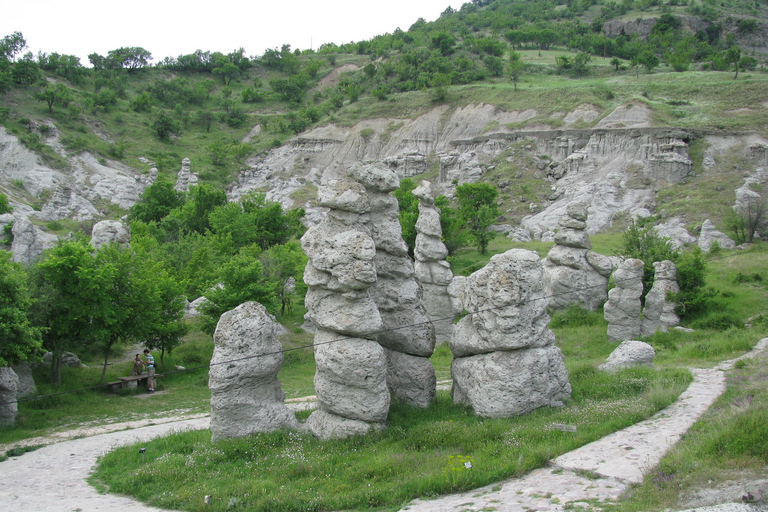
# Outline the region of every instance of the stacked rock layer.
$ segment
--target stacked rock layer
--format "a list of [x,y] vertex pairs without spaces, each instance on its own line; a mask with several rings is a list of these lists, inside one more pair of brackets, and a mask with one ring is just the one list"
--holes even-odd
[[572,203],[567,206],[567,214],[560,219],[559,223],[561,228],[555,235],[555,245],[543,261],[544,268],[543,287],[550,300],[550,307],[555,310],[564,309],[574,304],[593,311],[601,307],[607,298],[607,284],[613,268],[611,260],[607,257],[591,251],[591,243],[586,231],[588,214],[586,204]]
[[642,260],[631,258],[622,262],[614,273],[615,287],[608,292],[608,300],[604,308],[604,317],[608,323],[607,335],[611,341],[618,341],[631,340],[641,336],[642,332],[641,317],[642,305],[641,300],[643,289],[644,264]]
[[318,408],[307,421],[310,432],[321,438],[346,437],[382,427],[387,417],[391,394],[414,405],[425,407],[435,398],[435,377],[429,358],[434,348],[434,332],[421,302],[421,291],[401,233],[396,199],[389,193],[400,185],[397,176],[386,167],[369,164],[357,164],[348,169],[344,178],[330,180],[318,189],[318,203],[330,209],[326,218],[302,236],[302,246],[309,258],[304,277],[308,290],[305,301],[309,317],[317,328],[315,336],[315,356],[317,367],[315,380]]
[[453,325],[453,317],[451,301],[446,289],[454,277],[446,258],[449,252],[442,240],[442,230],[440,222],[440,210],[435,204],[430,182],[423,180],[413,193],[419,201],[419,214],[416,226],[416,236],[414,253],[416,276],[423,289],[423,302],[434,327],[436,342],[442,342],[450,339]]
[[506,253],[493,256],[487,266],[464,279],[454,280],[449,290],[463,309],[470,313],[455,325],[450,344],[454,357],[452,367],[453,387],[452,392],[454,402],[471,406],[477,415],[487,417],[509,417],[523,414],[569,397],[571,390],[561,351],[555,345],[555,336],[548,327],[549,317],[546,312],[548,301],[542,289],[542,268],[537,253],[514,248]]

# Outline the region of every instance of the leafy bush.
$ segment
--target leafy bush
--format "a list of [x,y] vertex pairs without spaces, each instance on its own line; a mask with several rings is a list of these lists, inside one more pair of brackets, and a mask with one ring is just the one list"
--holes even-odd
[[0,193],[0,214],[12,213],[13,209],[10,205],[9,206],[8,200],[6,195],[2,193]]
[[644,296],[650,290],[653,284],[655,271],[653,266],[653,262],[668,260],[672,261],[677,266],[677,278],[680,292],[669,297],[676,303],[676,312],[682,317],[694,314],[703,311],[707,306],[718,294],[715,290],[705,287],[705,278],[706,266],[701,249],[696,248],[691,251],[678,251],[671,245],[671,241],[662,237],[650,226],[651,219],[639,222],[633,222],[624,233],[622,255],[626,257],[641,259],[644,263]]

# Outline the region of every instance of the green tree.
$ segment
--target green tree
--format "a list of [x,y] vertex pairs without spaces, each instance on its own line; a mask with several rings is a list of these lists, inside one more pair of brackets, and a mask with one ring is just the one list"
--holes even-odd
[[467,245],[468,234],[465,225],[460,216],[458,211],[451,207],[448,198],[443,195],[439,195],[435,200],[435,205],[440,209],[441,213],[440,222],[441,222],[442,240],[448,251],[449,255],[453,255],[457,250]]
[[174,210],[166,217],[165,221],[178,222],[180,230],[187,233],[194,232],[202,234],[211,229],[209,217],[211,213],[218,207],[225,205],[227,201],[226,193],[222,190],[214,187],[208,184],[202,184],[191,188],[188,197],[183,206]]
[[235,79],[240,75],[241,71],[237,66],[230,62],[225,62],[219,67],[214,68],[212,71],[213,74],[220,77],[222,81],[225,85],[228,85]]
[[275,295],[280,304],[280,314],[284,315],[290,312],[296,299],[305,295],[307,286],[303,283],[303,273],[307,262],[307,258],[299,242],[294,240],[280,245],[276,245],[263,252],[259,257],[267,281],[273,284]]
[[416,223],[418,219],[419,212],[418,207],[418,200],[412,193],[416,187],[416,183],[410,178],[401,179],[399,188],[393,192],[394,197],[398,200],[399,216],[399,220],[402,232],[402,236],[408,247],[409,253],[412,257],[415,246],[416,232]]
[[30,310],[30,318],[34,324],[42,329],[44,349],[52,353],[52,359],[49,377],[52,384],[61,384],[61,356],[64,351],[72,351],[82,353],[92,327],[90,311],[90,306],[93,296],[91,292],[98,289],[97,277],[93,265],[92,249],[83,239],[61,240],[51,249],[43,254],[42,259],[30,269],[30,288],[34,301]]
[[23,267],[19,264],[11,262],[11,254],[6,251],[0,251],[0,367],[8,366],[24,361],[33,360],[41,355],[42,343],[40,329],[32,325],[28,316],[28,311],[32,303],[27,284],[27,279]]
[[473,241],[481,254],[485,254],[489,243],[495,237],[496,233],[488,230],[491,225],[495,223],[499,215],[498,208],[496,201],[498,192],[495,186],[486,183],[463,184],[457,187],[456,194],[459,204],[459,214],[466,227],[469,236]]
[[724,58],[725,62],[732,65],[735,72],[734,79],[738,77],[740,61],[741,61],[741,49],[737,46],[732,46],[725,51]]
[[155,118],[152,124],[152,128],[153,130],[161,141],[169,141],[172,135],[179,135],[181,132],[181,128],[178,122],[174,118],[164,111],[161,111]]
[[17,31],[10,35],[4,36],[2,40],[0,40],[0,60],[11,61],[22,51],[27,47],[26,41],[23,36],[22,33]]
[[185,199],[184,194],[175,190],[173,184],[168,181],[160,179],[145,189],[138,200],[131,208],[129,214],[129,220],[138,220],[145,223],[155,222],[159,223],[173,210],[182,206]]
[[273,314],[277,313],[280,303],[275,292],[276,285],[267,279],[262,262],[258,259],[261,254],[261,249],[256,245],[241,248],[240,252],[223,265],[218,273],[217,286],[210,289],[204,294],[207,299],[201,307],[203,318],[203,330],[211,335],[214,331],[222,313],[233,309],[244,302],[253,301],[261,303]]
[[616,72],[617,71],[618,72],[620,68],[621,64],[621,60],[617,57],[613,57],[610,62],[611,65],[614,66]]
[[659,65],[659,59],[651,49],[647,48],[640,52],[638,59],[639,64],[645,68],[648,73],[651,73],[653,69]]
[[509,62],[507,67],[510,78],[514,86],[514,90],[517,90],[517,86],[519,79],[523,72],[524,66],[521,59],[521,55],[517,51],[511,50],[510,55]]
[[69,89],[62,82],[54,85],[49,85],[43,90],[34,94],[35,99],[39,101],[43,101],[47,103],[50,112],[53,112],[53,105],[59,105],[66,108],[72,100],[72,95]]
[[161,313],[166,305],[162,304],[163,295],[160,293],[159,282],[165,282],[161,267],[155,262],[150,262],[141,257],[130,247],[113,243],[101,247],[93,256],[93,264],[88,270],[90,274],[87,278],[86,284],[94,287],[89,290],[89,299],[82,305],[89,315],[90,324],[88,340],[90,347],[101,351],[104,361],[100,383],[104,383],[105,376],[110,356],[115,348],[122,345],[144,341],[147,337],[160,331],[163,319]]
[[264,250],[276,245],[285,243],[293,237],[301,234],[302,228],[300,219],[304,214],[303,210],[292,210],[288,212],[284,212],[280,203],[268,200],[263,192],[257,192],[246,195],[238,202],[234,202],[219,206],[211,211],[209,218],[212,232],[222,235],[230,235],[236,251],[248,245],[256,244]]
[[623,245],[620,252],[624,257],[641,259],[644,263],[643,283],[644,287],[643,299],[652,286],[654,279],[654,262],[668,260],[674,262],[677,268],[679,293],[672,297],[676,305],[676,311],[680,316],[690,315],[702,310],[714,296],[715,292],[705,288],[705,279],[706,267],[700,249],[684,252],[674,248],[669,239],[661,237],[651,224],[652,218],[641,222],[633,222],[623,234]]
[[154,278],[154,284],[157,288],[158,295],[157,312],[157,321],[150,325],[144,342],[147,348],[160,350],[160,363],[164,365],[164,356],[166,352],[170,355],[173,349],[181,344],[189,329],[183,318],[185,306],[183,283],[173,278],[162,268],[158,268]]
[[737,210],[735,209],[725,216],[725,223],[727,227],[732,233],[735,239],[739,244],[746,243],[751,243],[760,230],[764,229],[766,222],[766,201],[761,197],[756,197],[752,198],[748,198],[744,204]]

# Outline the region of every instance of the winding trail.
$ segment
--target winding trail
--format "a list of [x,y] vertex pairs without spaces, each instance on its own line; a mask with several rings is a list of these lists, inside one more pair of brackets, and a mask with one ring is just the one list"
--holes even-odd
[[[549,467],[536,470],[521,478],[510,479],[494,485],[459,494],[442,496],[432,500],[414,500],[401,510],[411,512],[468,512],[473,511],[520,512],[533,510],[559,512],[574,507],[587,508],[597,501],[613,501],[630,485],[642,481],[644,472],[656,465],[660,459],[725,390],[725,372],[739,359],[733,359],[708,370],[693,370],[694,381],[675,403],[648,419],[556,458]],[[86,481],[96,463],[98,457],[122,445],[136,443],[178,431],[208,428],[210,419],[206,416],[178,421],[171,421],[58,442],[0,463],[0,500],[3,509],[25,512],[89,512],[118,510],[122,512],[155,512],[168,511],[140,503],[131,498],[112,494],[100,494]],[[751,352],[739,358],[751,357],[768,347],[768,338],[763,338]],[[730,512],[755,510],[748,505],[730,504],[725,508]],[[306,408],[311,402],[304,400],[288,401],[293,409]],[[697,508],[701,512],[712,507]]]

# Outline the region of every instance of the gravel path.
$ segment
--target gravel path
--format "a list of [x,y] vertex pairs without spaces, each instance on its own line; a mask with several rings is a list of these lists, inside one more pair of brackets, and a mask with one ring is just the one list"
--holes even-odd
[[[432,500],[415,500],[401,510],[410,512],[463,512],[493,510],[497,512],[548,511],[564,511],[566,505],[588,508],[588,501],[614,500],[632,483],[642,481],[644,472],[652,467],[704,412],[725,389],[724,371],[731,367],[735,360],[722,363],[712,370],[694,370],[694,381],[675,403],[651,418],[559,457],[547,468],[537,470],[520,479],[512,479],[467,493],[445,496]],[[0,463],[0,500],[3,509],[27,512],[94,512],[99,511],[146,512],[163,510],[142,504],[130,498],[111,494],[100,494],[86,482],[98,457],[121,445],[136,443],[177,431],[209,428],[209,417],[197,418],[143,426],[58,442]],[[735,512],[754,509],[744,505],[730,504],[721,511]],[[765,349],[768,344],[768,338],[761,341],[747,357]],[[295,401],[291,407],[304,408],[310,404],[306,401]]]

